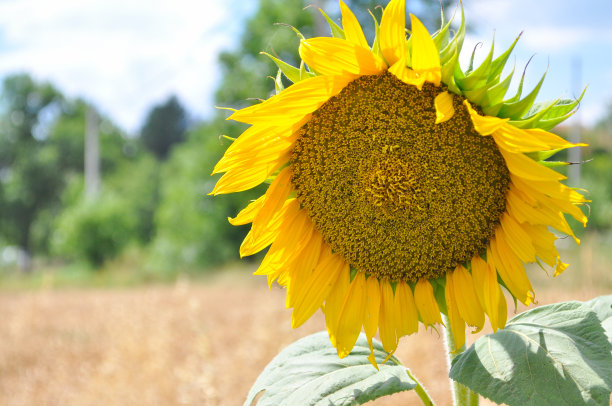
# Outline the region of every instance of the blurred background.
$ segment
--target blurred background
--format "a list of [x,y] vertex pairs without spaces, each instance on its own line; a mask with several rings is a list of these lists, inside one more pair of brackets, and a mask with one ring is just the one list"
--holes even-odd
[[[266,51],[296,66],[298,38],[284,23],[298,28],[306,37],[329,34],[319,6],[338,22],[339,6],[335,0],[120,1],[114,0],[1,0],[0,5],[0,315],[0,405],[171,404],[239,405],[260,370],[286,343],[325,326],[318,317],[296,332],[291,331],[281,289],[268,292],[264,281],[249,275],[262,257],[239,260],[238,248],[249,227],[231,227],[227,221],[263,189],[215,197],[207,197],[217,179],[209,173],[230,142],[220,136],[237,137],[246,126],[225,120],[228,113],[213,106],[242,108],[274,91],[275,65],[259,52]],[[569,185],[584,188],[593,202],[583,208],[589,215],[588,229],[573,223],[582,242],[579,248],[567,237],[557,242],[570,268],[555,280],[540,269],[530,270],[540,303],[587,298],[612,291],[612,108],[612,5],[609,1],[569,2],[517,0],[464,0],[468,29],[461,62],[465,70],[473,53],[476,63],[484,59],[494,41],[497,56],[523,31],[506,73],[515,68],[514,92],[524,71],[526,95],[547,71],[538,99],[577,98],[588,87],[577,113],[554,131],[571,140],[587,142],[590,146],[559,157],[577,164],[565,167]],[[433,33],[440,25],[440,3],[446,19],[461,19],[456,0],[407,0],[407,9],[419,17]],[[371,40],[374,28],[367,8],[380,18],[378,1],[348,0]],[[435,380],[444,369],[444,357],[431,368],[423,367],[424,381],[435,386],[434,397],[448,400],[448,386]],[[439,351],[437,333],[405,339],[432,351]],[[426,362],[405,350],[403,361],[422,364]],[[380,401],[383,405],[406,401],[409,397]]]

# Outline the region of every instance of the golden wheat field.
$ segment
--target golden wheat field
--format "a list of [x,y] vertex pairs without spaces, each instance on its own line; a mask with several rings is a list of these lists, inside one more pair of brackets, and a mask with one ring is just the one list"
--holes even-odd
[[[250,387],[265,365],[284,347],[299,338],[325,328],[320,313],[297,331],[290,328],[290,311],[285,309],[285,296],[282,289],[273,287],[269,292],[264,279],[249,276],[249,269],[225,273],[206,283],[196,283],[184,278],[172,285],[123,289],[40,289],[33,291],[0,293],[0,405],[13,406],[80,405],[241,405]],[[419,334],[403,338],[396,356],[407,365],[429,390],[439,406],[451,403],[442,339],[437,332],[422,329]],[[570,299],[587,300],[597,295],[611,293],[612,278],[606,269],[597,269],[599,258],[597,253],[591,260],[593,268],[588,271],[570,270],[557,281],[542,275],[534,279],[539,305]],[[414,393],[406,392],[370,403],[374,405],[420,405]]]

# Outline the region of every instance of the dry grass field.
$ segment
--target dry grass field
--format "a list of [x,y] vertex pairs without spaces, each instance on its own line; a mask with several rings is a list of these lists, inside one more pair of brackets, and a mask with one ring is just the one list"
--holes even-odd
[[[280,288],[267,289],[263,278],[253,277],[246,270],[221,275],[208,283],[195,283],[182,278],[175,285],[119,289],[41,289],[23,292],[7,291],[0,294],[0,406],[89,405],[241,405],[255,378],[276,353],[296,339],[324,328],[324,321],[320,314],[297,331],[290,328],[290,312],[284,308],[285,294]],[[435,331],[422,331],[418,334],[401,340],[397,355],[429,389],[438,406],[451,404],[442,341]],[[537,298],[540,304],[572,299],[585,300],[611,291],[612,279],[608,271],[585,283],[585,274],[574,268],[568,279],[535,278]],[[371,403],[375,405],[420,405],[414,393],[407,392]],[[599,263],[596,255],[592,263]]]

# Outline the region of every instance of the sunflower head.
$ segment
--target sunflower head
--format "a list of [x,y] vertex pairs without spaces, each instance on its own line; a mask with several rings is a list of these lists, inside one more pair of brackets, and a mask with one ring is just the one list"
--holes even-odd
[[[548,131],[572,114],[580,100],[533,105],[543,79],[528,95],[522,97],[522,79],[516,95],[506,96],[514,72],[501,76],[516,41],[502,54],[493,59],[493,47],[481,65],[463,72],[458,61],[465,33],[463,16],[458,30],[451,38],[449,21],[432,36],[416,17],[410,14],[410,37],[406,37],[405,0],[391,0],[384,10],[371,46],[352,12],[341,0],[342,28],[332,23],[332,37],[302,38],[299,49],[302,65],[295,68],[271,56],[279,68],[276,95],[261,103],[232,113],[231,119],[252,125],[231,145],[214,170],[224,173],[211,194],[238,192],[271,181],[266,193],[229,221],[233,224],[253,224],[240,249],[241,256],[251,255],[271,246],[256,273],[287,287],[287,306],[293,309],[292,326],[299,326],[321,307],[330,337],[341,358],[350,352],[362,328],[370,341],[378,333],[386,351],[394,352],[400,337],[418,331],[419,322],[427,326],[441,322],[440,312],[447,313],[459,349],[463,344],[465,324],[482,329],[486,314],[494,331],[505,326],[507,309],[502,286],[515,298],[528,305],[535,297],[523,265],[535,262],[553,269],[556,276],[566,268],[555,247],[551,227],[576,239],[565,218],[566,213],[586,225],[587,219],[578,206],[587,201],[579,192],[560,183],[565,177],[541,161],[559,150],[576,146]],[[281,72],[294,84],[283,90]]]

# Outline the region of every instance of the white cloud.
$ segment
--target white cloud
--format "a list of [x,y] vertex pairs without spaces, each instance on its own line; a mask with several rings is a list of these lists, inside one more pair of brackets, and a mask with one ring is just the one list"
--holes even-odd
[[197,115],[210,112],[210,96],[219,77],[216,65],[217,53],[233,44],[232,35],[237,30],[232,25],[231,4],[212,0],[197,1],[183,0],[166,1],[158,0],[86,0],[6,0],[0,3],[0,76],[17,71],[28,71],[38,78],[52,81],[63,91],[72,96],[82,96],[92,101],[129,131],[136,131],[151,103],[160,102],[171,93],[177,93]]

